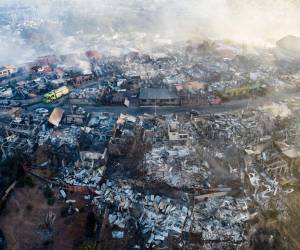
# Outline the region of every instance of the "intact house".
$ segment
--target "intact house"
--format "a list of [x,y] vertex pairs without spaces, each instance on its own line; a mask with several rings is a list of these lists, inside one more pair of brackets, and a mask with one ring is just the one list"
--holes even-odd
[[159,106],[176,105],[180,105],[180,99],[178,95],[177,94],[175,89],[163,88],[142,88],[141,90],[140,88],[139,101],[139,105],[142,106],[152,106],[156,105]]

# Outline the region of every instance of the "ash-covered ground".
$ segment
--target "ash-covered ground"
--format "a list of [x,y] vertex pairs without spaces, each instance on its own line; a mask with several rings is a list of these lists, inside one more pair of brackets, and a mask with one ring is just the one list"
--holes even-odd
[[[236,1],[214,0],[210,2],[189,0],[184,2],[172,1],[100,1],[29,1],[25,3],[18,0],[0,3],[0,233],[0,249],[229,249],[299,249],[299,191],[300,143],[299,139],[300,89],[300,42],[298,24],[298,1],[273,1],[242,3]],[[288,16],[283,22],[282,13]]]

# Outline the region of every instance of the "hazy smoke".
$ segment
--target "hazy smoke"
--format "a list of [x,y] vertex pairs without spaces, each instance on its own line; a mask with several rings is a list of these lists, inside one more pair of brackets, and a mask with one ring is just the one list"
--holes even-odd
[[[38,55],[53,53],[65,54],[92,48],[105,49],[112,45],[124,48],[143,48],[153,41],[152,37],[158,34],[162,37],[169,38],[173,40],[185,40],[202,38],[223,39],[230,39],[245,43],[272,44],[278,39],[287,34],[300,35],[300,0],[293,0],[207,0],[120,0],[1,0],[0,5],[0,64],[19,62],[32,59]],[[149,37],[140,36],[141,33],[147,33]],[[115,37],[112,41],[108,39]]]

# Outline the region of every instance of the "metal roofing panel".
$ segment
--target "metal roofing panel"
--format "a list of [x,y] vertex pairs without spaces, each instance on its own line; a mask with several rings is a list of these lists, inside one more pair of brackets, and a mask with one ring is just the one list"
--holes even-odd
[[144,88],[140,90],[139,100],[140,99],[157,99],[162,100],[173,99],[177,99],[179,98],[175,91],[173,89],[161,88]]
[[48,122],[54,125],[54,126],[58,126],[61,121],[62,118],[64,113],[64,110],[59,108],[54,108],[54,109],[51,114],[48,120]]

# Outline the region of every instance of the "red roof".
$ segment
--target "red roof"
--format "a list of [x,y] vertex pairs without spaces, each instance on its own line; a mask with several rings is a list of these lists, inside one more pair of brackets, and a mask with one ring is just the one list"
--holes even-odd
[[183,84],[176,84],[176,89],[177,91],[186,90],[192,90],[197,91],[203,89],[205,89],[207,87],[207,83],[196,81],[190,81],[192,82],[188,82]]
[[90,50],[86,52],[86,56],[89,58],[93,58],[100,59],[100,55],[98,51],[94,50]]

